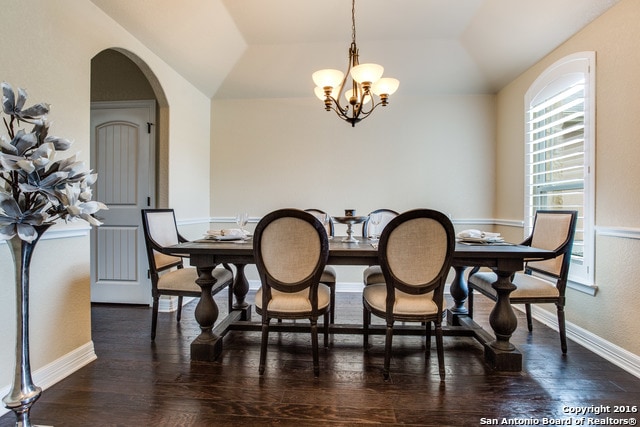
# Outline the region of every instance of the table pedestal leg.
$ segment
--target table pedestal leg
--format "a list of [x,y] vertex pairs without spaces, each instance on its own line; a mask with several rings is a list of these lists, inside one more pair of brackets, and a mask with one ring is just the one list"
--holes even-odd
[[211,331],[218,317],[219,311],[217,306],[212,296],[212,288],[216,281],[212,274],[213,267],[208,268],[198,269],[198,278],[196,282],[201,288],[201,296],[195,310],[195,317],[201,329],[201,333],[191,344],[191,360],[214,361],[222,351],[222,338]]
[[495,271],[499,279],[491,285],[497,291],[497,301],[489,316],[489,322],[495,334],[496,339],[488,343],[485,349],[485,358],[495,366],[500,366],[500,370],[511,371],[520,371],[522,368],[522,358],[521,354],[509,340],[517,325],[517,319],[509,300],[509,295],[517,287],[511,283],[511,272]]
[[459,326],[458,316],[463,315],[468,315],[468,311],[465,306],[465,302],[468,296],[468,287],[467,282],[464,276],[464,273],[467,267],[461,266],[454,266],[455,276],[450,286],[450,293],[454,301],[454,307],[447,310],[447,321],[450,325]]
[[241,320],[250,320],[251,316],[250,306],[245,300],[247,294],[249,290],[249,284],[244,272],[245,266],[244,264],[233,264],[236,268],[236,275],[234,279],[233,291],[236,301],[232,308],[236,310],[243,310],[243,314]]

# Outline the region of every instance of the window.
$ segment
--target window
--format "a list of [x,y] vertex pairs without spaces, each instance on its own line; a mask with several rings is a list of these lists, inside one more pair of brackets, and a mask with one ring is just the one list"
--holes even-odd
[[578,222],[574,241],[569,280],[585,285],[593,285],[594,245],[594,230],[595,100],[595,52],[581,52],[563,58],[544,71],[528,90],[525,99],[526,122],[525,133],[525,235],[530,235],[536,210],[578,210]]

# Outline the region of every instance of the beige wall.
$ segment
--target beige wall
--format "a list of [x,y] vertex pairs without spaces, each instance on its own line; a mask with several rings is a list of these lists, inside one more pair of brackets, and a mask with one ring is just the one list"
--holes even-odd
[[214,217],[235,215],[236,210],[247,210],[251,216],[261,216],[273,209],[286,206],[323,209],[334,215],[340,215],[346,208],[355,208],[360,215],[382,206],[400,211],[418,207],[436,208],[451,214],[454,219],[483,218],[491,217],[494,202],[491,193],[494,180],[494,96],[462,96],[415,98],[397,93],[386,108],[381,107],[354,128],[338,119],[334,113],[324,111],[322,102],[312,96],[310,87],[310,97],[302,99],[261,99],[213,101],[211,162],[212,184],[211,212]]
[[[558,59],[575,52],[591,50],[596,52],[597,117],[596,122],[596,228],[629,229],[637,235],[640,228],[640,198],[637,193],[640,186],[640,171],[636,164],[640,157],[640,145],[637,138],[640,133],[640,52],[638,52],[640,4],[637,0],[622,0],[621,2],[558,48],[500,92],[497,99],[496,202],[495,217],[505,219],[521,219],[523,215],[524,94],[539,74]],[[640,356],[640,336],[637,331],[640,324],[640,298],[634,278],[640,276],[640,268],[637,260],[640,256],[640,239],[605,236],[596,233],[596,280],[599,290],[595,298],[569,289],[567,293],[567,320],[635,354]]]
[[[0,0],[3,22],[0,28],[0,49],[4,54],[0,67],[0,80],[28,89],[30,103],[47,102],[51,104],[52,133],[75,140],[72,152],[79,151],[82,159],[89,161],[89,131],[91,59],[106,48],[123,48],[139,57],[155,75],[166,97],[167,135],[169,156],[168,169],[169,178],[167,198],[183,217],[209,218],[209,177],[210,103],[208,99],[90,2],[70,0],[45,1],[41,0]],[[34,255],[31,300],[31,335],[32,367],[35,371],[91,341],[89,267],[90,236],[41,241]],[[8,387],[13,377],[15,338],[15,302],[13,282],[13,270],[6,245],[0,243],[0,343],[0,388]]]

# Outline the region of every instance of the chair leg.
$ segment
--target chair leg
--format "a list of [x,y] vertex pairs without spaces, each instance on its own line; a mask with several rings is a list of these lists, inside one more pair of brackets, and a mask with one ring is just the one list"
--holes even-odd
[[383,373],[385,382],[390,379],[390,363],[392,346],[393,330],[393,323],[387,324],[385,344],[384,366]]
[[532,332],[532,324],[531,305],[529,304],[525,304],[526,317],[527,321],[527,325],[529,332]]
[[324,315],[324,322],[323,326],[324,338],[324,347],[327,348],[329,347],[329,339],[328,341],[329,335],[329,311],[326,311]]
[[428,355],[430,353],[431,343],[431,331],[432,327],[431,326],[431,322],[423,322],[427,325],[425,325],[425,329],[426,335],[425,334],[426,339],[425,346],[426,344],[426,349],[425,353]]
[[566,326],[565,325],[565,315],[564,308],[561,304],[557,304],[557,308],[558,324],[560,337],[561,341],[561,345],[562,353],[565,354],[567,353]]
[[441,381],[444,381],[445,377],[444,358],[443,339],[443,333],[441,323],[437,322],[435,326],[435,330],[437,351],[439,371],[439,374]]
[[233,310],[233,298],[234,294],[233,294],[235,278],[232,278],[231,284],[228,287],[228,313],[230,314]]
[[268,339],[269,331],[269,324],[270,318],[263,318],[262,327],[262,333],[261,348],[259,366],[259,375],[263,375],[265,370]]
[[336,288],[336,283],[334,282],[327,285],[330,287],[330,304],[331,308],[330,315],[330,322],[331,324],[335,324],[335,310]]
[[153,298],[152,313],[152,321],[151,334],[151,338],[152,342],[154,340],[156,335],[157,321],[158,314],[159,300],[159,296],[154,296]]
[[366,307],[364,308],[363,309],[363,347],[366,351],[367,350],[369,346],[369,326],[371,319],[371,314]]
[[318,338],[317,323],[317,319],[311,318],[311,332],[312,346],[313,366],[314,376],[317,377],[319,376],[319,367],[318,344]]
[[177,315],[177,322],[180,322],[181,318],[182,306],[183,301],[183,297],[182,296],[178,296],[178,300]]
[[468,295],[467,299],[468,303],[467,302],[468,309],[468,313],[469,317],[473,318],[473,312],[474,294],[473,289],[469,287],[468,290]]

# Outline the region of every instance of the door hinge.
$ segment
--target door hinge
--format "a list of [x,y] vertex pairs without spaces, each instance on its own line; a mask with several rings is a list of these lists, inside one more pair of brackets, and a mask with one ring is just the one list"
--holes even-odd
[[151,198],[149,195],[147,198],[147,207],[150,207],[151,205]]
[[147,122],[147,131],[149,135],[151,132],[151,126],[153,126],[153,123]]

